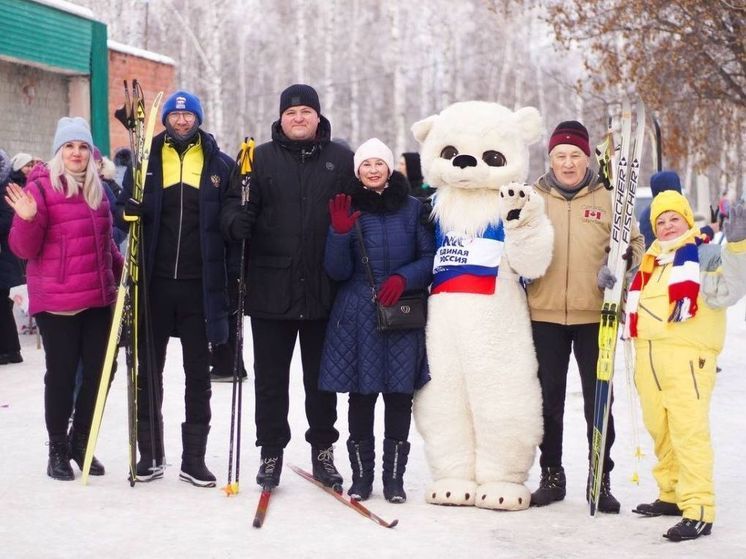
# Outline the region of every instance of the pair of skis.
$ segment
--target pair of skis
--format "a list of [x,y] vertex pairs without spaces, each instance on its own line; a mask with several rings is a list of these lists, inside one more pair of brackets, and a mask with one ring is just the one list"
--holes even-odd
[[[326,486],[316,479],[308,472],[293,465],[288,466],[297,474],[304,479],[315,485],[333,497],[341,503],[362,515],[380,526],[387,528],[394,528],[398,523],[398,519],[388,522],[368,509],[358,501],[349,498],[345,496],[340,488],[332,488]],[[263,525],[272,492],[272,489],[267,488],[263,488],[258,504],[253,523],[254,527],[259,528]]]
[[608,184],[613,188],[612,223],[608,260],[607,265],[616,279],[613,287],[604,291],[598,340],[599,354],[597,365],[591,459],[591,480],[588,497],[591,517],[595,515],[598,505],[602,478],[614,365],[627,263],[624,258],[630,243],[633,224],[635,219],[634,208],[635,198],[639,177],[645,131],[645,107],[641,100],[636,105],[636,126],[634,140],[632,136],[632,110],[629,102],[625,99],[622,104],[621,137],[614,156],[610,154],[611,130],[607,136],[606,149],[601,150],[601,168],[610,171]]
[[[142,233],[141,221],[131,222],[125,261],[114,307],[111,326],[82,469],[82,483],[87,484],[112,375],[121,338],[126,340],[125,350],[127,364],[128,396],[129,458],[130,484],[134,485],[136,478],[136,448],[137,412],[138,350],[139,284],[141,280],[140,244]],[[162,94],[158,93],[146,118],[143,92],[138,82],[133,80],[131,97],[126,81],[124,81],[126,104],[114,114],[128,129],[134,159],[133,163],[134,181],[132,197],[138,202],[142,201],[151,145]]]

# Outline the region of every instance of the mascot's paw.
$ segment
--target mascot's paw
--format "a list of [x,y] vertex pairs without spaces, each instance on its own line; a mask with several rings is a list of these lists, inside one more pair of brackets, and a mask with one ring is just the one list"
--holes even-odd
[[534,192],[533,187],[529,185],[514,182],[500,187],[500,211],[501,217],[506,228],[513,228],[518,227],[531,220],[537,216],[542,214],[544,210],[544,203],[542,198]]
[[450,478],[446,478],[433,482],[427,490],[426,497],[426,501],[431,504],[462,506],[473,506],[475,503],[475,497],[477,489],[477,485],[474,481]]
[[480,508],[515,511],[528,509],[530,503],[530,491],[524,485],[520,484],[505,482],[490,482],[478,486],[475,505]]

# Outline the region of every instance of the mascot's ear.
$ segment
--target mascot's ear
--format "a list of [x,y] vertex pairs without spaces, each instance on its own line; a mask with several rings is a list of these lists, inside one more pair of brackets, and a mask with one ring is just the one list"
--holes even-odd
[[543,123],[539,111],[533,107],[524,107],[515,112],[515,122],[522,138],[528,145],[532,144],[540,139],[543,131]]
[[438,115],[432,115],[420,121],[419,121],[412,125],[411,130],[415,138],[421,145],[425,140],[437,119],[438,119]]

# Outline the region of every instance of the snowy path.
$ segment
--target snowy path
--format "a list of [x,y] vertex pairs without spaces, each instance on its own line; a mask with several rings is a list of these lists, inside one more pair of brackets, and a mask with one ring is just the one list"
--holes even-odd
[[[258,464],[253,425],[253,387],[246,382],[241,493],[229,499],[218,489],[198,489],[177,480],[181,448],[179,425],[183,417],[181,354],[178,340],[172,340],[167,361],[164,413],[168,462],[172,465],[163,480],[130,488],[126,480],[126,413],[125,380],[121,374],[114,381],[96,454],[107,467],[107,475],[82,486],[79,480],[67,483],[52,480],[45,475],[47,446],[43,418],[43,351],[35,349],[35,340],[23,335],[24,364],[0,366],[0,558],[107,558],[346,557],[478,558],[571,557],[746,557],[743,460],[746,450],[741,409],[746,405],[746,304],[743,300],[729,312],[728,336],[712,407],[718,516],[712,536],[678,544],[669,543],[660,536],[675,520],[670,518],[643,519],[630,512],[636,503],[655,499],[656,491],[650,472],[653,462],[650,439],[640,423],[640,435],[646,456],[641,464],[639,487],[629,481],[633,472],[631,415],[624,374],[617,367],[615,411],[618,433],[613,455],[618,466],[612,474],[612,489],[622,503],[621,515],[589,517],[584,496],[586,477],[586,448],[580,389],[576,370],[570,373],[566,411],[565,464],[568,474],[568,497],[554,506],[514,513],[440,507],[424,504],[423,492],[429,478],[420,437],[412,430],[413,447],[405,480],[409,500],[404,506],[385,503],[380,490],[380,437],[374,496],[366,504],[385,519],[399,518],[399,526],[387,531],[349,510],[286,468],[261,531],[250,527],[259,492],[253,481]],[[221,486],[226,480],[231,385],[215,384],[213,399],[213,419],[207,461]],[[295,359],[291,405],[292,440],[286,452],[286,461],[308,469],[310,451],[302,436],[305,429],[299,361]],[[343,442],[346,437],[346,397],[339,398],[341,440],[337,448],[337,463],[347,481],[350,474]],[[533,490],[539,481],[536,464],[528,483]]]

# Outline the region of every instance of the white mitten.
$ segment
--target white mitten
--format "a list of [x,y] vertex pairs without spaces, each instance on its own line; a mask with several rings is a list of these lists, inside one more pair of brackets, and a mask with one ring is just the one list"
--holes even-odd
[[500,188],[500,213],[505,229],[513,229],[521,226],[544,214],[544,201],[542,197],[535,192],[531,185],[512,182]]

